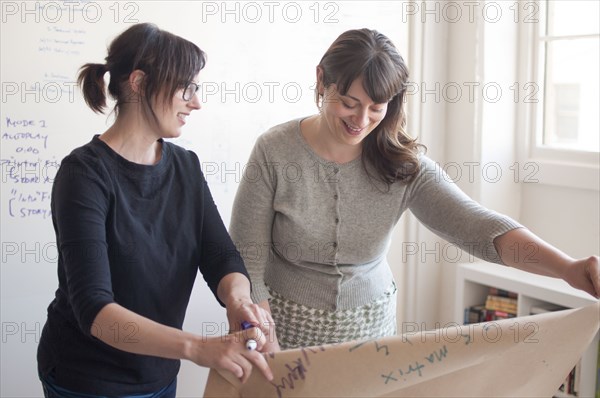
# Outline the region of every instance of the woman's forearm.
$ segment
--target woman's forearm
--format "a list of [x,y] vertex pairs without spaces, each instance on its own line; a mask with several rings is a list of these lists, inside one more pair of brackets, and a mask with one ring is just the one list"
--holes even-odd
[[542,275],[560,278],[564,277],[568,265],[576,260],[555,247],[544,241],[526,228],[518,228],[507,232],[494,240],[495,246],[502,260],[506,265],[526,271]]
[[258,368],[269,381],[274,377],[264,357],[256,351],[248,351],[244,344],[245,339],[253,339],[258,342],[258,347],[262,348],[266,343],[265,337],[255,329],[222,336],[208,337],[197,335],[157,323],[133,312],[115,303],[111,303],[102,308],[96,317],[91,329],[92,335],[114,348],[127,352],[173,359],[187,359],[201,366],[229,370],[243,382],[247,380],[254,366]]
[[567,283],[576,288],[584,291],[595,297],[600,299],[600,259],[595,255],[580,259],[575,259],[541,239],[527,229],[519,228],[510,231],[498,237],[494,241],[495,246],[502,260],[506,265],[537,274],[564,279]]
[[127,352],[173,359],[190,359],[191,346],[201,344],[202,337],[175,328],[163,325],[127,309],[116,303],[112,303],[103,307],[96,317],[91,328],[91,334],[95,337],[114,348]]

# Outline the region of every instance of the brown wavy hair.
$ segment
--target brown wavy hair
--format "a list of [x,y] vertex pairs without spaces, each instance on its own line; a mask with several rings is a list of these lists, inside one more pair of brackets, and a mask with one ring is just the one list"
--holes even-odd
[[206,54],[192,42],[160,29],[156,25],[149,23],[141,23],[132,26],[115,38],[109,46],[105,64],[88,63],[79,68],[78,83],[82,90],[85,102],[94,112],[104,113],[107,98],[104,77],[107,71],[110,75],[108,92],[116,101],[114,111],[117,116],[124,103],[139,100],[131,95],[125,84],[133,70],[140,70],[144,72],[143,87],[141,101],[144,112],[158,124],[158,120],[151,105],[153,98],[164,105],[168,105],[176,91],[186,86],[203,68],[206,62]]
[[[388,188],[394,182],[410,182],[419,171],[419,151],[426,151],[425,147],[407,134],[405,130],[406,118],[404,107],[406,89],[408,77],[408,69],[403,59],[389,38],[375,30],[361,29],[345,31],[337,38],[323,56],[319,64],[323,71],[323,83],[325,88],[334,83],[340,95],[345,95],[355,79],[362,76],[364,90],[375,103],[388,103],[387,110],[384,120],[363,140],[362,163],[369,174],[368,164],[375,168],[377,178],[387,184]],[[320,93],[315,89],[317,106],[322,99]]]

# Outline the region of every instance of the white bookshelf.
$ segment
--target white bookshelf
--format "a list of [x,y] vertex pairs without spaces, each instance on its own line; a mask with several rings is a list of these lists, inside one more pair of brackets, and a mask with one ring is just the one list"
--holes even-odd
[[[531,307],[546,303],[554,304],[569,308],[577,308],[592,304],[597,300],[582,291],[572,288],[564,280],[536,275],[512,268],[490,263],[480,263],[459,264],[456,273],[456,291],[454,320],[462,325],[464,318],[464,309],[473,305],[484,304],[490,287],[494,287],[518,293],[518,316],[524,316],[529,315]],[[578,385],[578,397],[594,397],[596,385],[597,359],[599,338],[598,333],[582,357]],[[564,394],[562,396],[573,397]]]

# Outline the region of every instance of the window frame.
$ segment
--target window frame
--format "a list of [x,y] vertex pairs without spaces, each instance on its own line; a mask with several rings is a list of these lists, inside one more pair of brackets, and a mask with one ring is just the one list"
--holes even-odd
[[[545,81],[541,80],[540,73],[544,73],[543,68],[544,59],[540,58],[540,46],[544,44],[540,41],[539,23],[545,23],[542,18],[537,18],[534,22],[520,21],[519,26],[520,47],[519,52],[519,74],[520,86],[524,86],[525,82],[534,84],[538,91],[529,102],[525,100],[519,102],[517,131],[524,131],[518,143],[519,158],[524,162],[534,162],[537,166],[539,171],[536,176],[539,183],[600,191],[600,152],[593,152],[567,148],[556,148],[542,145],[543,135],[544,115]],[[548,0],[535,0],[536,6],[540,13],[545,11]]]

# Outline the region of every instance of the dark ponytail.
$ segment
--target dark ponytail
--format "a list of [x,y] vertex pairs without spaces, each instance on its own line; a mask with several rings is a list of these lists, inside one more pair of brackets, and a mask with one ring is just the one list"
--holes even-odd
[[[193,43],[169,32],[159,29],[156,25],[149,23],[140,23],[132,26],[123,32],[112,41],[109,47],[105,65],[89,63],[82,66],[78,76],[78,81],[87,105],[96,112],[104,113],[107,97],[104,76],[108,71],[110,77],[108,87],[108,94],[116,100],[114,111],[117,116],[122,106],[133,101],[140,101],[143,113],[157,124],[158,120],[151,104],[155,102],[167,107],[176,91],[185,87],[200,71],[205,66],[206,58],[205,53]],[[131,98],[131,92],[127,84],[130,74],[137,69],[144,72],[141,95]]]
[[106,66],[102,64],[92,63],[87,63],[80,68],[80,70],[77,81],[82,90],[83,96],[86,103],[95,113],[104,113],[104,109],[106,108],[106,99],[104,75],[107,71]]

